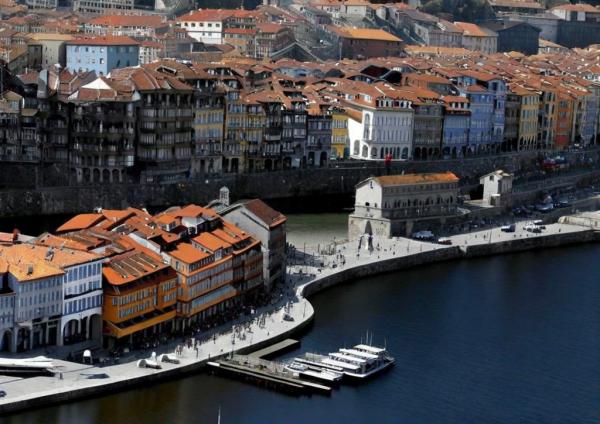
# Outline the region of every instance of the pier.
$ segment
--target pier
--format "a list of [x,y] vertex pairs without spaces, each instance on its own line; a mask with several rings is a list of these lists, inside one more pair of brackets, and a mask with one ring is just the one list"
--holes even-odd
[[232,357],[219,360],[215,362],[208,362],[208,366],[216,373],[247,381],[252,382],[258,385],[292,394],[308,394],[315,393],[327,395],[331,394],[331,387],[326,386],[303,380],[284,368],[283,364],[264,360],[253,356],[233,355]]
[[[356,243],[352,242],[336,245],[336,251],[331,255],[322,255],[318,258],[319,266],[293,265],[288,268],[288,283],[296,289],[295,297],[258,310],[255,315],[214,330],[214,337],[200,344],[198,351],[185,347],[178,357],[180,364],[161,363],[162,369],[137,368],[135,362],[139,359],[148,358],[151,352],[137,352],[127,358],[121,358],[121,363],[107,366],[87,366],[85,372],[91,374],[104,373],[110,377],[103,379],[89,379],[81,376],[81,364],[65,363],[61,373],[51,377],[39,377],[3,380],[1,388],[8,394],[0,400],[0,414],[4,414],[104,394],[175,378],[181,378],[202,370],[208,362],[216,362],[231,354],[254,352],[259,355],[265,355],[260,350],[287,339],[310,323],[314,315],[313,307],[306,297],[332,286],[363,277],[451,260],[465,260],[470,258],[600,241],[600,232],[585,226],[565,223],[549,224],[542,233],[531,233],[524,230],[524,222],[518,222],[515,233],[503,233],[498,227],[452,236],[452,245],[444,245],[400,238],[387,239],[377,237],[375,243],[380,249],[370,253],[364,250],[358,251]],[[243,338],[236,336],[235,329],[241,324],[250,325]],[[174,345],[161,347],[156,353],[174,353]],[[346,262],[342,264],[335,258],[341,253],[345,256]],[[293,380],[285,383],[289,388],[298,383]],[[258,325],[258,316],[264,317],[264,325]],[[272,375],[262,375],[261,379],[268,382]],[[284,319],[286,309],[291,320]],[[281,350],[281,346],[270,350]],[[243,370],[250,373],[257,370]],[[252,374],[246,375],[259,378]]]
[[261,359],[269,359],[275,356],[295,349],[300,346],[300,341],[292,339],[286,339],[282,341],[273,345],[249,354],[250,357]]

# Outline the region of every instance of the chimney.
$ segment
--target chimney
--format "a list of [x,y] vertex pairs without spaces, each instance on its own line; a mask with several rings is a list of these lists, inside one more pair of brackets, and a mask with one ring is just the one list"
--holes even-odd
[[14,228],[12,234],[12,243],[14,244],[18,242],[20,231],[16,228]]
[[34,271],[33,264],[28,264],[27,267],[27,275],[29,275],[33,274],[33,269]]

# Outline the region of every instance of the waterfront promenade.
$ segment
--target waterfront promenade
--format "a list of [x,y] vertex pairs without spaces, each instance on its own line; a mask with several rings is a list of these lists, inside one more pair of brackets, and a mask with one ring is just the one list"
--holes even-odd
[[[104,394],[166,379],[184,377],[202,368],[207,361],[232,352],[246,353],[287,337],[300,329],[310,322],[315,312],[307,297],[327,287],[367,275],[404,269],[408,267],[429,264],[442,261],[590,241],[596,241],[596,232],[586,227],[567,224],[549,224],[543,232],[537,234],[524,231],[525,220],[518,223],[515,233],[505,233],[495,228],[451,236],[452,245],[444,245],[399,238],[389,239],[374,237],[372,251],[367,250],[368,242],[363,242],[359,251],[357,241],[338,244],[327,255],[316,252],[307,252],[307,263],[290,265],[288,269],[287,293],[276,303],[256,311],[254,315],[219,328],[210,333],[203,333],[198,352],[192,347],[184,347],[178,358],[181,364],[162,364],[162,370],[142,369],[136,366],[137,359],[149,358],[152,351],[138,352],[117,364],[106,366],[92,366],[63,361],[56,361],[59,372],[55,377],[38,377],[26,379],[3,376],[0,380],[0,388],[6,391],[7,396],[0,399],[0,414],[55,403]],[[176,345],[159,347],[156,351],[157,355],[166,352],[174,353]],[[283,308],[285,304],[289,305],[289,314],[293,317],[293,321],[283,320]],[[85,375],[103,373],[109,376],[105,379],[88,379]],[[297,295],[290,294],[294,289]]]

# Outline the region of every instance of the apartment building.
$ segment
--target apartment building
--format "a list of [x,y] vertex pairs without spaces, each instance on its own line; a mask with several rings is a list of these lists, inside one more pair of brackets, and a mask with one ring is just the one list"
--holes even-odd
[[73,40],[66,42],[66,60],[68,68],[75,71],[94,71],[98,75],[106,75],[114,69],[132,66],[137,66],[139,62],[139,43],[130,37],[122,36],[106,36],[100,37],[83,38]]
[[269,290],[276,284],[284,281],[286,265],[286,231],[285,224],[288,218],[270,207],[259,199],[254,199],[236,203],[219,212],[221,216],[245,231],[256,236],[261,242],[263,261],[263,275],[266,288]]
[[174,330],[174,323],[176,315],[177,291],[177,274],[168,264],[164,263],[162,257],[136,243],[130,251],[110,257],[107,261],[102,271],[104,279],[104,345],[108,348],[118,347],[123,344],[132,345],[142,345],[146,341]]

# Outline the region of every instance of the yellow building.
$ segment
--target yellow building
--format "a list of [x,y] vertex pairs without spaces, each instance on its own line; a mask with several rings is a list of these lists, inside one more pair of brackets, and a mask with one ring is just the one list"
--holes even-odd
[[238,98],[239,93],[229,93],[229,100],[227,105],[226,120],[225,126],[226,130],[223,143],[223,171],[226,172],[236,173],[242,170],[241,164],[243,156],[242,147],[245,129],[244,127],[245,107],[244,102]]
[[244,138],[242,142],[242,147],[244,154],[243,169],[247,172],[261,171],[264,170],[264,160],[261,155],[261,145],[263,138],[263,131],[266,125],[266,116],[265,111],[261,104],[250,96],[246,100],[244,121],[245,125]]
[[551,149],[555,147],[555,131],[557,114],[557,92],[556,85],[550,82],[543,80],[541,86],[542,93],[540,97],[539,108],[538,108],[540,119],[538,127],[538,143],[537,148],[547,149]]
[[194,123],[195,135],[195,146],[192,164],[193,173],[196,175],[212,174],[221,172],[221,155],[223,147],[224,125],[225,114],[224,107],[224,101],[222,97],[212,96],[207,96],[198,100],[196,107]]
[[539,94],[535,91],[521,87],[519,87],[514,89],[519,96],[521,100],[518,125],[518,146],[519,150],[533,150],[537,141],[538,131],[539,96]]
[[332,113],[332,138],[331,142],[332,148],[332,156],[335,155],[339,159],[344,158],[344,152],[346,148],[349,148],[348,125],[348,117],[343,110],[335,108]]

